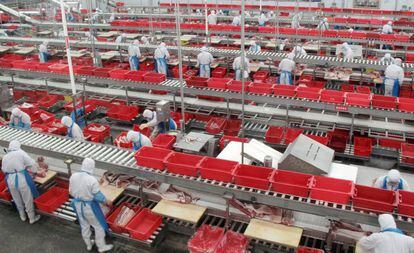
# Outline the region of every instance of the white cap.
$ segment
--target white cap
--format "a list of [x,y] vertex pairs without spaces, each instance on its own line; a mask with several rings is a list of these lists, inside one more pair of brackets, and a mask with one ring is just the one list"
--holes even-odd
[[62,116],[61,123],[62,124],[67,127],[69,127],[73,124],[73,120],[69,117],[68,116],[64,116],[63,118]]
[[211,14],[215,14],[216,13],[214,9],[213,11],[212,9]]
[[206,46],[203,46],[201,49],[201,51],[205,52],[209,50],[208,49]]
[[394,183],[398,183],[400,181],[401,177],[400,172],[397,170],[393,169],[389,171],[387,177],[388,175],[388,181]]
[[87,37],[91,36],[91,33],[89,32],[85,32],[85,36]]
[[393,24],[392,21],[387,21],[389,22],[386,24],[391,25]]
[[127,37],[126,33],[122,33],[121,36],[121,37],[125,37],[123,38]]
[[327,22],[329,20],[327,18],[323,18],[323,22]]
[[92,174],[95,167],[95,161],[93,159],[89,158],[85,158],[82,163],[81,170],[90,174]]
[[402,60],[400,58],[396,58],[394,61],[394,65],[395,64],[399,66],[403,65],[402,64]]
[[134,40],[133,43],[135,45],[139,45],[139,40]]
[[13,109],[12,108],[11,114],[12,112],[12,115],[19,117],[22,115],[22,111],[18,108],[17,107]]
[[148,38],[146,36],[142,36],[141,41],[144,43],[148,42]]
[[387,53],[383,56],[386,58],[391,58],[391,54],[389,53]]
[[9,144],[8,151],[16,151],[20,150],[21,146],[21,143],[19,141],[15,140],[11,141]]
[[387,229],[397,229],[395,221],[392,215],[388,214],[381,214],[380,216],[379,214],[378,220],[380,225],[381,231],[383,231]]
[[44,41],[42,44],[46,46],[48,45],[48,41]]
[[144,116],[142,117],[149,119],[147,118],[151,118],[151,120],[153,116],[153,112],[151,110],[147,109],[145,109],[142,115]]
[[139,138],[140,133],[132,130],[128,131],[128,132],[126,137],[128,141],[136,142],[140,139]]
[[166,47],[166,44],[163,42],[161,42],[160,45],[160,47]]

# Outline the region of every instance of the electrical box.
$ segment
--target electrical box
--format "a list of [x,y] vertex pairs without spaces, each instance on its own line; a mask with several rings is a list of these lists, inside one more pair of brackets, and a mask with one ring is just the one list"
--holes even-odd
[[169,120],[170,118],[170,102],[168,101],[164,101],[164,100],[156,103],[156,115],[158,122],[165,122]]
[[329,173],[334,156],[334,150],[302,134],[297,137],[297,139],[288,146],[282,157],[279,161],[278,168],[284,170],[296,171],[298,172],[319,175],[325,174]]

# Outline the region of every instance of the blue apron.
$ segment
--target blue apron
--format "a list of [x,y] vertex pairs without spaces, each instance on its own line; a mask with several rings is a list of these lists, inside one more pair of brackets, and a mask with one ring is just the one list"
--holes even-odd
[[141,138],[142,140],[142,135],[140,132],[139,137],[139,138],[138,142],[133,142],[133,149],[134,151],[138,151],[142,146]]
[[396,228],[387,228],[389,229],[382,230],[381,233],[384,232],[391,232],[398,233],[404,235],[405,235],[400,229]]
[[72,131],[74,123],[73,121],[72,124],[69,128],[68,126],[68,130],[66,131],[68,131],[68,135],[66,135],[70,138],[74,138],[73,137]]
[[382,88],[383,88],[385,94],[386,82],[386,80],[393,80],[394,82],[393,88],[392,91],[392,96],[397,97],[399,96],[399,87],[400,89],[399,80],[397,79],[389,78],[385,77],[384,79]]
[[67,17],[67,21],[70,21],[71,22],[75,20],[72,14],[70,13],[68,13]]
[[236,79],[237,80],[241,80],[242,76],[241,75],[241,69],[236,69],[235,75]]
[[[210,73],[210,64],[200,64],[200,75],[201,77],[205,77],[206,75],[206,73]],[[208,75],[207,77],[209,77]]]
[[[388,180],[388,176],[387,175],[384,179],[382,187],[382,189],[387,189]],[[403,190],[403,183],[402,179],[400,179],[398,185],[396,189],[393,190]]]
[[19,117],[18,120],[18,122],[16,126],[14,123],[14,115],[13,118],[9,123],[9,126],[12,127],[14,127],[24,129],[30,129],[30,125],[28,124],[23,123],[22,118],[23,117]]
[[156,72],[159,73],[161,72],[158,72],[158,68],[164,69],[165,73],[164,74],[168,75],[168,68],[167,63],[165,57],[163,58],[157,58],[156,61],[157,65],[156,63]]
[[[84,116],[84,112],[83,107],[81,108],[77,108],[76,111],[76,115],[78,116],[78,120],[76,120],[75,116],[75,112],[74,114],[73,110],[70,116],[72,119],[72,121],[77,123],[80,127],[85,126],[85,121],[84,117],[81,116]],[[83,118],[80,118],[81,117]]]
[[[159,134],[160,133],[166,133],[165,123],[167,122],[160,122],[158,125]],[[169,130],[176,130],[176,126],[174,120],[170,118],[169,121]]]
[[39,54],[40,62],[43,63],[47,62],[49,57],[49,54],[45,52],[40,52]]
[[131,56],[129,57],[130,69],[133,70],[139,70],[139,60],[137,56],[135,55],[136,56]]
[[[292,73],[288,71],[282,71],[280,77],[279,75],[279,79],[278,83],[281,84],[281,80],[284,79],[286,79],[286,76],[288,80],[288,84],[293,85]],[[283,75],[283,79],[282,77]]]
[[253,45],[250,47],[250,51],[253,52],[259,52],[260,47],[258,46],[260,45]]
[[6,173],[5,180],[10,193],[10,187],[8,184],[8,179],[9,175],[14,174],[16,174],[14,185],[15,189],[18,189],[19,185],[19,182],[17,173],[22,173],[24,176],[26,180],[26,182],[31,191],[31,192],[33,199],[37,198],[39,196],[39,192],[38,192],[36,187],[29,173],[25,168],[24,170],[20,171],[16,171],[12,173]]
[[259,20],[259,26],[265,26],[265,24],[266,22],[262,20]]
[[[86,205],[90,205],[91,208],[93,212],[99,223],[105,231],[108,231],[108,225],[105,219],[105,217],[101,209],[97,200],[85,201],[79,198],[76,198],[72,200],[71,205],[77,215],[78,221],[81,214],[82,218],[86,220],[85,216],[84,215],[84,209],[83,209]],[[81,212],[80,215],[77,211],[76,207],[76,203],[81,203]]]

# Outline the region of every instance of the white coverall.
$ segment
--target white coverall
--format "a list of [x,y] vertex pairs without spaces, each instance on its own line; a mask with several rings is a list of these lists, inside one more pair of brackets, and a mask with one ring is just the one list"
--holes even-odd
[[369,236],[365,236],[359,240],[358,244],[362,250],[369,252],[376,253],[410,253],[414,252],[414,238],[402,234],[396,229],[396,225],[393,217],[389,214],[381,214],[378,219],[380,224],[381,232],[377,233],[374,233]]
[[134,42],[129,45],[128,50],[129,59],[130,69],[133,70],[138,70],[139,68],[139,60],[141,56],[139,45],[139,41],[137,40],[134,41]]
[[283,59],[279,64],[279,70],[281,73],[279,79],[279,84],[284,85],[293,85],[293,77],[292,73],[295,68],[295,62],[290,58],[292,58],[290,55],[290,57]]
[[392,64],[394,62],[394,58],[388,53],[384,55],[385,56],[381,58],[380,61],[385,63],[388,64]]
[[265,25],[268,20],[265,14],[263,12],[258,18],[259,27],[260,26],[265,26]]
[[254,52],[259,53],[261,52],[261,46],[259,45],[254,42],[253,42],[249,49],[250,52]]
[[168,67],[167,64],[167,60],[170,56],[170,55],[164,43],[161,43],[157,48],[154,53],[154,57],[157,63],[157,72],[160,73],[167,75],[167,71]]
[[[8,178],[7,183],[14,202],[22,220],[25,220],[27,212],[30,221],[35,221],[35,211],[33,201],[33,196],[31,190],[28,185],[26,178],[23,172],[26,168],[30,167],[32,172],[37,172],[37,168],[34,160],[24,151],[20,149],[20,143],[17,141],[11,141],[9,145],[8,152],[2,159],[2,169],[3,173],[8,174]],[[15,188],[15,182],[17,178],[18,184],[18,188]]]
[[[385,175],[386,176],[382,176],[377,179],[374,184],[374,187],[382,189],[384,184],[384,180],[385,180],[387,176]],[[410,191],[410,188],[406,180],[401,178],[402,184],[403,189],[401,190]],[[386,183],[386,189],[389,190],[396,190],[391,188],[393,187],[389,184],[390,183]],[[388,182],[388,180],[386,181]]]
[[299,46],[295,46],[291,52],[291,54],[292,54],[296,57],[302,56],[306,56],[307,54],[307,52],[302,48],[304,47],[297,45]]
[[387,24],[384,25],[382,29],[382,34],[392,34],[393,32],[392,24],[387,23]]
[[294,15],[292,19],[291,26],[291,28],[297,29],[300,28],[301,14],[302,13],[297,13],[299,14]]
[[232,25],[235,26],[240,26],[241,24],[241,17],[240,16],[236,16],[233,18]]
[[124,34],[119,35],[115,40],[115,43],[125,43],[126,39],[126,35]]
[[133,142],[133,147],[134,151],[136,151],[145,146],[147,146],[152,147],[152,143],[150,139],[148,137],[141,133],[136,131],[132,131],[132,130],[127,133],[127,139],[129,142]]
[[[242,60],[240,56],[236,58],[235,59],[233,63],[233,70],[236,72],[235,77],[236,80],[240,81],[242,77],[241,69],[242,67]],[[250,77],[249,76],[250,70],[250,65],[249,60],[246,56],[245,58],[245,68],[243,77],[246,78]]]
[[340,50],[338,50],[338,53],[343,53],[344,57],[344,59],[348,59],[352,60],[354,56],[353,53],[352,49],[349,45],[344,43],[343,45],[342,43]]
[[47,59],[49,55],[47,47],[47,44],[48,46],[47,42],[42,43],[39,47],[39,59],[41,63],[47,62],[48,59]]
[[214,58],[211,53],[208,52],[207,49],[202,49],[202,52],[198,54],[197,59],[197,64],[199,65],[200,71],[200,77],[205,77],[209,78],[210,77],[211,67],[212,62],[213,64]]
[[318,24],[317,29],[318,29],[322,31],[328,30],[329,28],[329,23],[327,21],[323,20]]
[[14,108],[12,111],[10,119],[9,126],[12,127],[26,129],[30,129],[31,125],[31,120],[30,116],[26,113],[22,111],[18,108]]
[[388,96],[392,96],[393,92],[393,89],[395,81],[398,80],[398,81],[400,88],[402,84],[404,79],[404,72],[403,68],[393,63],[387,67],[384,73],[385,74],[384,87],[384,95]]
[[212,11],[208,16],[207,21],[208,19],[208,24],[215,25],[217,24],[217,13],[216,15],[215,11]]
[[72,138],[75,140],[79,141],[83,141],[84,140],[84,136],[82,130],[76,122],[73,122],[72,118],[68,117],[69,116],[65,116],[63,117],[62,118],[61,123],[67,127],[68,137]]

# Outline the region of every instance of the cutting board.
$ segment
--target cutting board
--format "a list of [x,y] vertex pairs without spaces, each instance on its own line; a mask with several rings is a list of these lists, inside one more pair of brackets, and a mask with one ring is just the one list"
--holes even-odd
[[18,54],[26,55],[31,53],[37,48],[31,47],[24,47],[26,48],[21,48],[13,53]]
[[118,188],[112,185],[108,185],[104,186],[100,185],[100,190],[102,193],[106,198],[106,199],[111,201],[113,202],[126,190],[123,188]]
[[42,178],[43,177],[35,177],[34,182],[35,182],[42,185],[43,184],[47,183],[48,182],[52,179],[57,175],[57,172],[53,171],[49,171],[51,170],[47,171],[46,177]]
[[251,219],[251,220],[244,234],[249,237],[270,242],[285,246],[296,248],[298,247],[303,232],[302,228],[295,227],[278,224],[273,223],[257,219]]
[[162,199],[152,210],[153,212],[161,215],[189,222],[195,224],[199,221],[205,212],[207,208],[192,204],[183,204],[172,201]]

